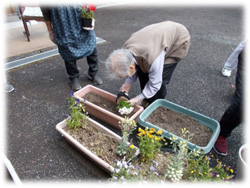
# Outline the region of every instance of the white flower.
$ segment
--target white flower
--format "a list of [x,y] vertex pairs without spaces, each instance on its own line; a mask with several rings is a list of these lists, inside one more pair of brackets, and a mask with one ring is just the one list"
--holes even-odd
[[155,174],[157,176],[159,176],[159,174],[155,171],[152,173]]
[[152,165],[150,168],[151,171],[155,171],[155,169]]
[[117,161],[117,166],[120,168],[122,168],[122,163],[119,161]]
[[138,176],[138,174],[135,170],[132,174]]
[[121,170],[116,168],[114,169],[115,173],[119,173],[120,171]]
[[120,108],[118,111],[119,113],[123,115],[124,114],[130,114],[133,110],[135,108],[131,107],[130,108],[122,107],[124,108]]
[[154,159],[153,162],[157,167],[158,165],[158,161],[157,163]]
[[128,167],[127,162],[125,161],[122,162],[123,167],[127,169]]

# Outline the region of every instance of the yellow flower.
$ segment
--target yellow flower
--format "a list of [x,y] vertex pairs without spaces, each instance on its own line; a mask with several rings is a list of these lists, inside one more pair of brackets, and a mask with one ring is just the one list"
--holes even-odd
[[147,136],[150,138],[154,137],[148,132],[147,131]]
[[156,133],[158,135],[162,134],[162,130],[159,129]]
[[233,169],[230,169],[230,172],[233,173],[234,172]]
[[134,147],[133,143],[132,145],[131,143],[130,148],[133,149]]
[[144,130],[140,128],[137,130],[144,135],[146,134]]
[[155,132],[155,129],[154,128],[150,128],[149,133],[151,133],[151,134]]
[[217,162],[220,166],[221,165],[222,161],[218,159],[217,158]]
[[155,140],[160,140],[159,137],[155,136]]

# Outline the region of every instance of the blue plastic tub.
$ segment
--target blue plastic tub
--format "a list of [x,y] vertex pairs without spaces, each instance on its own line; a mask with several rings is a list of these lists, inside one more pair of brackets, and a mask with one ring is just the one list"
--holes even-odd
[[141,126],[145,127],[154,128],[157,130],[161,129],[163,131],[162,135],[166,138],[169,139],[174,136],[174,137],[178,138],[178,142],[185,139],[183,139],[161,128],[146,121],[145,121],[150,114],[156,109],[161,106],[180,113],[184,114],[193,118],[199,122],[200,123],[204,125],[208,128],[213,132],[211,138],[209,142],[206,147],[199,146],[186,140],[187,142],[188,148],[191,150],[195,149],[199,149],[203,150],[205,154],[209,152],[212,148],[218,136],[220,131],[220,127],[218,122],[215,120],[211,118],[191,110],[176,104],[163,99],[158,99],[149,106],[140,114],[139,119],[138,121]]

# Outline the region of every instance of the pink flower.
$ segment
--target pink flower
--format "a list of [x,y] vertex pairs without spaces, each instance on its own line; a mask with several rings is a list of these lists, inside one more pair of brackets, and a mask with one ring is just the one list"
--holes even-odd
[[95,11],[96,9],[96,5],[92,4],[86,4],[82,6],[82,8],[92,10],[90,11]]
[[88,6],[91,11],[95,11],[96,9],[96,5],[92,4],[89,4]]

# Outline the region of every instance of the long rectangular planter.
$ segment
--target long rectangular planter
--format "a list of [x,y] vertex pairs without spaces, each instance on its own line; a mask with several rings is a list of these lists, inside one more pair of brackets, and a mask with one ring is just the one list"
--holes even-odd
[[[101,120],[106,123],[120,130],[121,130],[121,128],[118,123],[124,117],[122,117],[111,112],[89,101],[85,101],[85,108],[88,113],[94,117]],[[80,90],[74,93],[75,98],[80,99],[78,100],[83,100],[85,95],[90,92],[93,93],[94,93],[103,97],[111,102],[116,104],[116,95],[113,94],[98,88],[91,85],[88,85],[86,86]],[[130,117],[130,120],[135,120],[137,123],[138,118],[140,114],[143,110],[143,107],[138,105],[135,105],[134,108],[135,113]]]
[[[66,120],[64,120],[56,125],[56,130],[62,134],[66,139],[66,140],[74,146],[80,151],[101,167],[107,172],[111,174],[114,170],[114,167],[109,164],[102,159],[96,155],[83,145],[66,132],[63,128],[67,126],[67,124]],[[99,123],[90,118],[88,118],[87,122],[87,126],[92,126],[96,128],[99,131],[106,134],[110,135],[120,142],[121,138],[120,136],[110,130]],[[139,153],[139,149],[136,147],[135,146],[136,152],[134,156],[135,158]]]
[[[204,151],[204,153],[208,153],[212,148],[219,134],[220,128],[219,123],[215,120],[206,116],[196,112],[189,109],[176,104],[163,99],[158,99],[149,106],[148,105],[147,109],[142,112],[139,118],[139,124],[143,126],[144,127],[150,127],[154,128],[157,130],[161,129],[159,127],[150,123],[146,121],[147,117],[156,109],[161,106],[162,106],[171,110],[184,114],[193,118],[199,122],[200,123],[204,125],[212,131],[212,136],[207,146],[203,147],[197,145],[188,141],[187,142],[188,148],[192,150],[195,149],[200,149]],[[185,139],[183,139],[166,130],[163,130],[163,134],[162,134],[164,137],[169,139],[174,136],[174,137],[178,138],[178,142]]]

